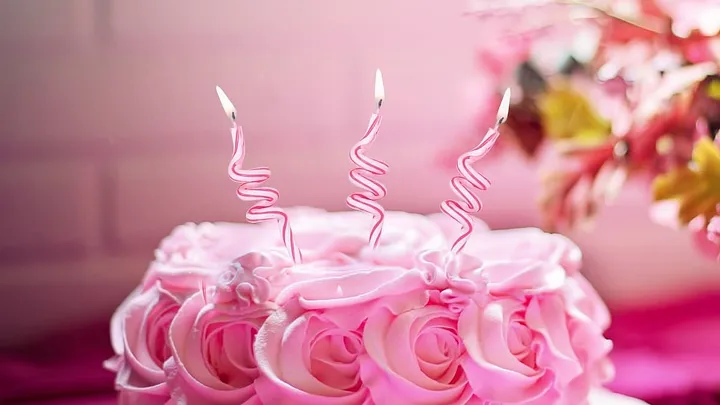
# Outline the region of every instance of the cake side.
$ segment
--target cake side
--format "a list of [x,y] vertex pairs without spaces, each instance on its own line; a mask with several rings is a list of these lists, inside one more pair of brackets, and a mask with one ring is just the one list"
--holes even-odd
[[327,213],[313,208],[290,211],[297,242],[303,246],[304,263],[292,264],[272,225],[208,224],[180,226],[162,243],[141,285],[118,309],[112,321],[112,341],[117,355],[106,366],[117,372],[117,388],[124,403],[246,404],[388,404],[475,404],[498,403],[585,405],[591,392],[612,377],[612,367],[607,356],[612,344],[602,336],[609,323],[609,312],[587,281],[578,272],[582,255],[569,239],[534,229],[491,231],[481,225],[469,240],[464,252],[448,262],[446,228],[441,217],[388,212],[382,241],[376,250],[366,246],[367,218],[359,213]]

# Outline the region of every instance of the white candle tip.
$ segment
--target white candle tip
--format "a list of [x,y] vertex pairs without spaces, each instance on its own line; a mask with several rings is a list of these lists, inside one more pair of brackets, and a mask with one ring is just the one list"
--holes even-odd
[[509,87],[504,94],[497,113],[497,125],[502,124],[507,121],[508,116],[509,112],[511,93]]
[[385,98],[385,93],[382,75],[381,71],[377,68],[375,76],[375,98],[376,104],[380,107],[382,103]]
[[225,112],[229,119],[235,121],[237,114],[236,110],[234,106],[228,97],[222,89],[218,86],[216,86],[216,90],[218,97]]

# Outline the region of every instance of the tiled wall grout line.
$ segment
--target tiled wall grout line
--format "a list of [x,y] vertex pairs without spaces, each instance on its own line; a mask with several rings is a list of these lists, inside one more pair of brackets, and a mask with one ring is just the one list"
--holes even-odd
[[93,0],[93,24],[94,30],[93,32],[95,47],[106,47],[114,44],[114,33],[112,20],[113,6],[113,0]]
[[[101,253],[110,255],[119,253],[120,244],[117,229],[118,197],[117,160],[116,154],[110,145],[105,146],[111,150],[97,164],[97,171],[99,202],[101,206],[99,212],[99,223],[100,247]],[[113,0],[93,0],[93,9],[94,45],[96,53],[106,52],[115,45],[114,40],[113,20],[112,16],[113,10]]]
[[98,226],[100,227],[99,234],[101,239],[100,244],[101,252],[107,254],[116,254],[121,245],[119,241],[117,222],[118,220],[118,190],[117,167],[117,161],[113,155],[100,161],[97,165],[97,173],[99,184],[98,188],[100,208],[99,215],[100,216]]

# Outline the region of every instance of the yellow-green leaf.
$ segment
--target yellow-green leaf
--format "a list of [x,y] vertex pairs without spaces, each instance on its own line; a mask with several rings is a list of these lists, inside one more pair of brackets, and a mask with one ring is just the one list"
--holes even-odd
[[695,144],[693,149],[692,160],[687,166],[680,167],[659,176],[653,181],[653,197],[655,201],[668,200],[675,200],[679,201],[678,220],[685,225],[697,217],[704,217],[707,221],[716,214],[716,208],[720,201],[720,148],[709,138],[703,138]]
[[548,137],[556,139],[570,139],[584,143],[594,143],[607,139],[610,134],[610,123],[599,115],[585,96],[564,84],[557,84],[539,96],[537,104],[544,130]]
[[698,171],[714,178],[720,179],[720,150],[718,147],[710,138],[705,137],[696,143],[693,149],[692,157],[693,161],[697,166]]

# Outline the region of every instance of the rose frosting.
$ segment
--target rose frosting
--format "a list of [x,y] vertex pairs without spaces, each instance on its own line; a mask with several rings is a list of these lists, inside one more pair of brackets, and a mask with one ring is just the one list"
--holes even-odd
[[295,265],[286,254],[276,227],[269,225],[218,224],[182,225],[161,243],[143,281],[116,311],[110,328],[116,356],[105,365],[116,372],[121,404],[340,404],[344,405],[417,404],[491,404],[586,405],[592,392],[613,376],[607,356],[612,344],[602,336],[610,321],[607,309],[587,281],[579,273],[581,253],[569,239],[530,228],[496,232],[478,225],[463,253],[451,258],[447,248],[453,229],[439,216],[424,216],[398,212],[387,212],[382,240],[376,250],[367,246],[368,217],[359,213],[333,213],[307,208],[288,210],[305,261]]

